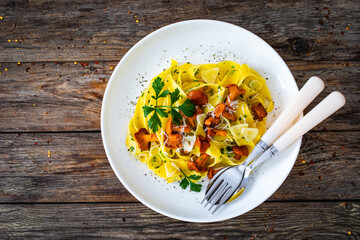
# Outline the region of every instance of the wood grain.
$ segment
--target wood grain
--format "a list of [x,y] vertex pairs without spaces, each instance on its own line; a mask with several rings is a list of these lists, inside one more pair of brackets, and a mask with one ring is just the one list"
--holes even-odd
[[103,147],[100,133],[82,133],[78,134],[62,133],[49,133],[45,134],[10,134],[0,135],[0,158],[4,160],[0,162],[0,196],[1,202],[88,202],[106,201],[108,202],[115,201],[135,201],[131,194],[122,186],[112,170],[107,160]]
[[[0,170],[0,202],[136,202],[135,198],[122,186],[110,167],[103,149],[100,133],[37,133],[35,134],[0,134],[0,141]],[[269,201],[306,200],[356,200],[360,199],[359,185],[360,179],[360,156],[358,132],[314,132],[305,135],[299,157],[291,173],[279,190],[271,197]],[[47,151],[51,151],[50,158]]]
[[295,202],[281,203],[265,203],[251,211],[239,217],[226,221],[208,224],[188,223],[168,218],[153,211],[141,204],[35,204],[12,204],[0,205],[0,239],[74,239],[91,239],[95,238],[116,239],[242,239],[356,239],[360,237],[360,202],[327,202],[323,203],[315,202]]
[[[43,0],[39,1],[3,0],[0,4],[0,239],[224,239],[360,239],[360,149],[359,128],[360,110],[359,104],[360,84],[360,4],[355,0],[310,1],[265,1],[221,1],[163,0],[131,1],[97,0],[88,1],[72,0]],[[343,92],[347,100],[345,107],[305,136],[299,156],[290,174],[283,184],[269,200],[243,216],[219,223],[205,224],[188,223],[174,220],[154,212],[137,201],[122,185],[113,172],[106,158],[101,139],[100,128],[100,115],[103,94],[110,76],[118,62],[133,45],[148,34],[159,28],[175,22],[192,19],[211,19],[229,22],[247,29],[261,37],[273,47],[287,63],[297,81],[300,88],[311,75],[321,76],[326,84],[326,90],[310,105],[310,109],[330,92],[336,90]]]
[[101,1],[81,2],[74,0],[52,1],[19,1],[5,0],[0,3],[0,12],[4,18],[0,23],[0,62],[67,61],[87,61],[120,60],[125,53],[137,42],[146,35],[159,28],[178,21],[194,19],[212,19],[224,21],[243,27],[255,33],[269,43],[286,60],[360,60],[359,33],[360,5],[354,0],[345,2],[338,0],[324,2],[312,1],[264,1],[223,1],[219,0],[205,1],[178,0],[174,1],[158,1],[152,0],[146,1],[145,7],[143,1]]
[[[102,98],[109,78],[112,72],[111,66],[116,66],[117,62],[89,62],[89,65],[83,67],[79,64],[55,62],[53,63],[24,63],[19,66],[15,63],[3,63],[1,68],[3,72],[0,76],[0,119],[2,119],[0,126],[0,132],[23,132],[46,131],[100,131],[100,117]],[[317,75],[324,79],[327,87],[308,109],[312,107],[332,91],[338,90],[344,93],[348,103],[338,112],[316,128],[319,130],[325,127],[329,130],[360,130],[358,122],[360,115],[360,106],[358,100],[360,89],[358,82],[360,75],[360,62],[302,62],[296,61],[287,63],[296,78],[299,88],[303,85],[311,75]],[[4,71],[5,67],[9,71]]]

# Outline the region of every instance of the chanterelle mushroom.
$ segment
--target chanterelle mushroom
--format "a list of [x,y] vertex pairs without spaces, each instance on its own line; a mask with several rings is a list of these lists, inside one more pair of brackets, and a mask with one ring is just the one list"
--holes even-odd
[[187,97],[196,105],[201,106],[206,105],[208,103],[208,99],[207,95],[203,92],[199,90],[193,90],[189,92]]
[[263,105],[259,102],[260,103],[254,104],[251,108],[251,109],[253,112],[254,118],[258,120],[258,121],[262,121],[264,117],[265,118],[267,116],[267,112]]
[[200,135],[198,135],[194,144],[194,146],[195,146],[199,147],[200,153],[205,153],[210,146],[210,143],[206,141],[206,138]]
[[220,103],[217,105],[216,106],[214,111],[215,117],[219,118],[224,111],[225,111],[226,105],[224,103]]
[[212,137],[217,136],[222,136],[226,137],[226,132],[225,130],[221,130],[209,127],[206,132],[206,137],[207,141],[211,142]]
[[248,148],[245,146],[236,146],[238,145],[234,146],[233,145],[232,149],[235,154],[235,159],[239,160],[241,157],[242,156],[248,156],[249,154]]
[[230,101],[234,101],[238,96],[243,95],[247,92],[243,89],[239,89],[239,87],[235,84],[231,84],[226,86],[227,87],[229,91],[228,96]]
[[159,141],[156,134],[149,134],[147,130],[144,128],[140,128],[134,135],[134,136],[139,148],[142,151],[146,151],[150,149],[150,146],[151,142],[155,141]]
[[205,166],[207,160],[208,160],[209,157],[210,156],[205,153],[201,153],[199,157],[197,157],[195,161],[189,161],[188,160],[187,165],[189,169],[190,170],[200,172],[204,172],[208,169]]
[[178,133],[179,132],[190,132],[190,128],[191,127],[182,125],[178,126],[174,125],[172,121],[172,118],[170,118],[167,123],[165,131],[166,135],[165,136],[165,146],[170,148],[173,149],[177,149],[181,147],[182,145],[182,141],[183,139],[182,134]]
[[218,125],[220,122],[220,118],[216,117],[210,115],[205,121],[204,124],[208,126],[213,126],[213,127]]
[[236,121],[237,119],[235,115],[228,112],[229,111],[224,111],[222,114],[223,116],[231,120],[232,121]]

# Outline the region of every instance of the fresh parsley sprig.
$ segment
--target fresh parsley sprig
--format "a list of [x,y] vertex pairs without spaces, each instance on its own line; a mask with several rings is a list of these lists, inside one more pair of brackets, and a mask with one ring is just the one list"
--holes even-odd
[[[151,106],[146,105],[142,107],[145,117],[154,112],[148,121],[148,125],[153,132],[157,132],[160,126],[162,128],[162,123],[160,117],[168,118],[170,112],[170,114],[174,123],[179,126],[182,118],[181,114],[178,110],[182,111],[188,118],[194,115],[196,111],[195,105],[188,99],[181,105],[177,107],[173,105],[181,98],[179,89],[176,88],[174,92],[167,90],[162,91],[165,85],[165,84],[159,76],[152,82],[152,87],[155,92],[155,96],[150,96],[156,101],[155,106],[149,105]],[[163,98],[168,96],[170,94],[171,106],[158,106],[158,99]],[[165,110],[170,108],[170,111]]]
[[193,175],[187,176],[180,168],[180,170],[184,176],[184,180],[183,178],[182,180],[179,185],[180,185],[181,188],[186,189],[190,184],[190,189],[195,192],[200,192],[203,185],[195,183],[190,180],[198,180],[202,177],[199,175]]

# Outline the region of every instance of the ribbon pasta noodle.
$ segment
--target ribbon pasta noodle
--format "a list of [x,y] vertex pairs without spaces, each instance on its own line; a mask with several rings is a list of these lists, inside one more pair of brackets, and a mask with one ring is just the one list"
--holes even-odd
[[239,165],[244,161],[266,130],[266,114],[273,110],[274,105],[268,88],[265,84],[266,80],[246,64],[239,64],[233,61],[226,61],[215,63],[193,65],[189,63],[180,65],[172,59],[171,66],[152,79],[148,87],[143,91],[138,100],[133,118],[130,120],[126,142],[129,151],[157,175],[165,179],[168,183],[181,180],[187,176],[197,176],[192,178],[194,182],[208,175],[209,179],[219,169],[229,166]]

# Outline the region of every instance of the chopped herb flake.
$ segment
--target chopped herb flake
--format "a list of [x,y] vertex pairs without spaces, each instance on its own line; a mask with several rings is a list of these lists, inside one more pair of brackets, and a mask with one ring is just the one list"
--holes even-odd
[[194,75],[197,75],[199,71],[199,69],[197,68],[195,68],[194,73]]

